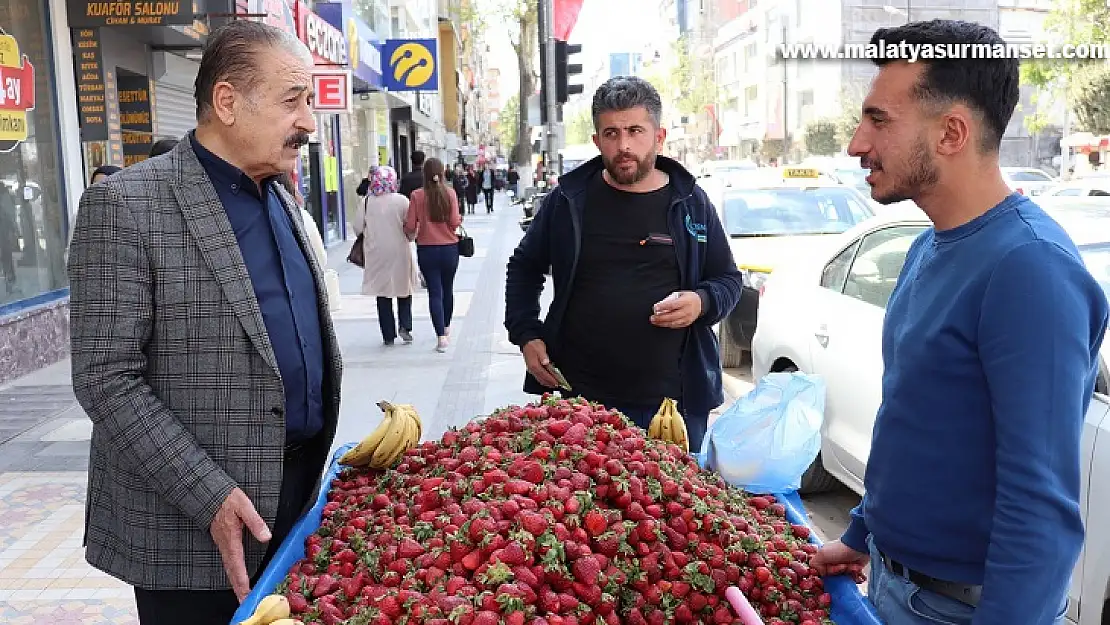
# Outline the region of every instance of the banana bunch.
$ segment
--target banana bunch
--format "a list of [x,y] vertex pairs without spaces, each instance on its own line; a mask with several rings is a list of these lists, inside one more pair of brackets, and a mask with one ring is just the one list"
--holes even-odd
[[304,625],[299,621],[290,618],[291,611],[287,598],[282,595],[274,594],[266,597],[260,602],[255,611],[249,618],[241,622],[240,625]]
[[340,458],[340,463],[356,467],[368,466],[375,469],[384,469],[393,465],[404,453],[418,444],[422,436],[422,423],[420,417],[412,405],[404,404],[394,404],[382,400],[377,405],[384,413],[384,418],[375,430]]
[[665,398],[649,425],[648,432],[649,437],[676,444],[686,452],[690,451],[686,426],[683,418],[677,408],[677,403],[672,398]]

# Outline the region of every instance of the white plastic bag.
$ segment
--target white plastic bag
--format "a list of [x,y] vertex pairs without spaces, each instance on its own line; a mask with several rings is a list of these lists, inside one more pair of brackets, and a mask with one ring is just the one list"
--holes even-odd
[[815,459],[821,448],[821,431],[825,406],[825,384],[819,376],[796,373],[781,372],[766,374],[749,394],[737,401],[713,423],[703,440],[702,455],[706,469],[718,472],[727,483],[758,494],[791,492],[799,489],[802,476]]

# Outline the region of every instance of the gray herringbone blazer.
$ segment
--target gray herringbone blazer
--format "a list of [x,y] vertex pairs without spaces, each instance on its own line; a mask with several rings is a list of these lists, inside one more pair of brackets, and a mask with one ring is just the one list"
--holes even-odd
[[[93,422],[86,510],[86,558],[93,566],[135,586],[150,589],[225,589],[231,587],[208,528],[220,505],[236,485],[243,490],[272,529],[276,514],[282,477],[285,430],[283,385],[253,287],[225,210],[187,137],[169,154],[127,168],[86,191],[81,200],[69,253],[72,372],[75,395]],[[293,200],[282,190],[281,197],[315,276],[325,348],[325,411],[327,444],[312,458],[322,466],[335,431],[340,399],[341,359],[331,321],[324,282]],[[256,573],[266,547],[250,537],[245,538],[248,574]]]

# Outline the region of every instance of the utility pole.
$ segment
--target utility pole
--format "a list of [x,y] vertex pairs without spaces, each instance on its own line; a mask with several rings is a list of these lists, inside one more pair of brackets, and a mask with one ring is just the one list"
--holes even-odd
[[556,125],[558,121],[558,108],[556,70],[556,46],[554,34],[554,0],[537,0],[539,4],[540,17],[538,21],[542,30],[540,34],[541,42],[545,47],[543,75],[544,81],[542,88],[546,96],[543,100],[546,104],[545,145],[544,171],[545,176],[550,176],[556,170],[558,149],[556,145]]

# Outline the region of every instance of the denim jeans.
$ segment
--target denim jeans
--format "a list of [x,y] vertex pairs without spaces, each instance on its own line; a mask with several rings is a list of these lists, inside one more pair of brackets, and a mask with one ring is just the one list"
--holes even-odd
[[[868,537],[871,562],[871,571],[868,589],[868,596],[884,625],[970,625],[975,614],[975,607],[922,588],[911,582],[905,577],[896,575],[884,565],[872,538]],[[1065,619],[1066,601],[1053,624],[1063,625]]]
[[383,297],[377,297],[376,301],[380,326],[383,338],[387,342],[391,342],[397,338],[398,329],[403,332],[411,332],[413,324],[412,319],[412,296],[401,298],[396,298],[397,304],[397,316],[395,320],[393,308],[393,298]]
[[418,245],[417,250],[418,265],[425,279],[429,296],[430,313],[437,338],[445,336],[445,328],[450,326],[453,313],[453,283],[459,262],[458,244],[446,245]]

